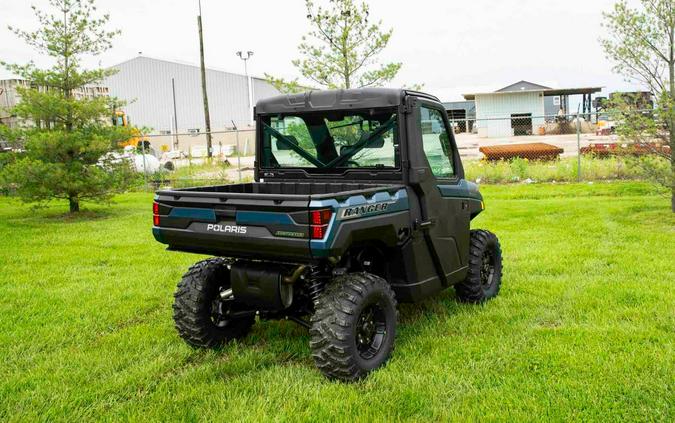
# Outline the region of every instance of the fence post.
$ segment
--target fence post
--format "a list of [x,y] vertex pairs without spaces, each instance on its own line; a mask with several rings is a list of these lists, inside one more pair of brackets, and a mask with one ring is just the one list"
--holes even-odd
[[578,161],[577,176],[578,182],[581,182],[582,177],[581,174],[581,151],[580,143],[581,127],[580,123],[579,108],[578,110],[576,118],[577,141],[577,163]]
[[146,190],[149,188],[147,174],[147,166],[145,154],[145,134],[141,133],[142,156],[143,160],[143,168],[144,178],[146,189]]
[[239,132],[238,128],[235,128],[236,134],[236,144],[237,158],[238,174],[239,182],[240,184],[242,180],[241,167],[241,155],[239,137]]
[[233,127],[235,131],[236,145],[237,158],[238,174],[239,182],[240,184],[242,180],[241,169],[241,154],[240,147],[239,134],[239,130],[234,120],[231,120]]

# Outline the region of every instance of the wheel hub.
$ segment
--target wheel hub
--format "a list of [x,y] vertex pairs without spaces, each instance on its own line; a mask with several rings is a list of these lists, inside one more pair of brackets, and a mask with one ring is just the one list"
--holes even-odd
[[480,273],[481,283],[484,289],[488,288],[492,285],[494,277],[494,256],[491,251],[487,250],[483,254]]
[[363,309],[358,319],[356,329],[356,343],[357,349],[361,357],[365,359],[371,359],[379,352],[386,335],[386,322],[382,308],[376,304],[372,304]]
[[212,321],[216,326],[221,328],[227,326],[230,320],[231,303],[232,297],[226,298],[228,299],[223,299],[220,291],[216,298],[211,303],[211,311],[210,316]]

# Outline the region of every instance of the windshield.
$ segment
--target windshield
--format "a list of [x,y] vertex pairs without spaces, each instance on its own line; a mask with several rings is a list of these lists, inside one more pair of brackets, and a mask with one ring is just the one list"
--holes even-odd
[[262,118],[263,135],[262,166],[268,168],[338,169],[343,168],[398,168],[400,162],[398,143],[396,110],[373,109],[364,111],[328,111],[319,113],[289,114]]

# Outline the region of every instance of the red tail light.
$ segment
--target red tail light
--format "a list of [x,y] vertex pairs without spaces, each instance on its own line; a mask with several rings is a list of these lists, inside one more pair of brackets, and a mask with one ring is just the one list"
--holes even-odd
[[159,226],[160,224],[159,208],[159,204],[155,202],[153,204],[153,225],[155,226]]
[[327,226],[330,221],[332,217],[332,209],[324,209],[322,210],[314,210],[310,211],[310,239],[323,239],[326,234],[327,230]]
[[312,226],[311,229],[311,238],[314,239],[323,239],[324,235],[325,235],[327,226]]
[[310,223],[313,225],[324,225],[328,224],[332,215],[332,210],[328,209],[318,210],[310,211]]

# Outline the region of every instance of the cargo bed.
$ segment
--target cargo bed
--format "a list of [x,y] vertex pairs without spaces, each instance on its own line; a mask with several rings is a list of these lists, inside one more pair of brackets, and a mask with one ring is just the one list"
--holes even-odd
[[240,258],[272,259],[278,261],[308,262],[313,260],[310,244],[310,233],[309,215],[311,203],[318,204],[325,200],[342,201],[354,196],[370,197],[379,192],[388,192],[392,194],[404,187],[400,185],[324,182],[295,183],[291,182],[274,182],[264,183],[255,182],[241,184],[162,190],[157,192],[155,198],[156,217],[153,234],[158,241],[167,244],[169,249],[181,251]]

